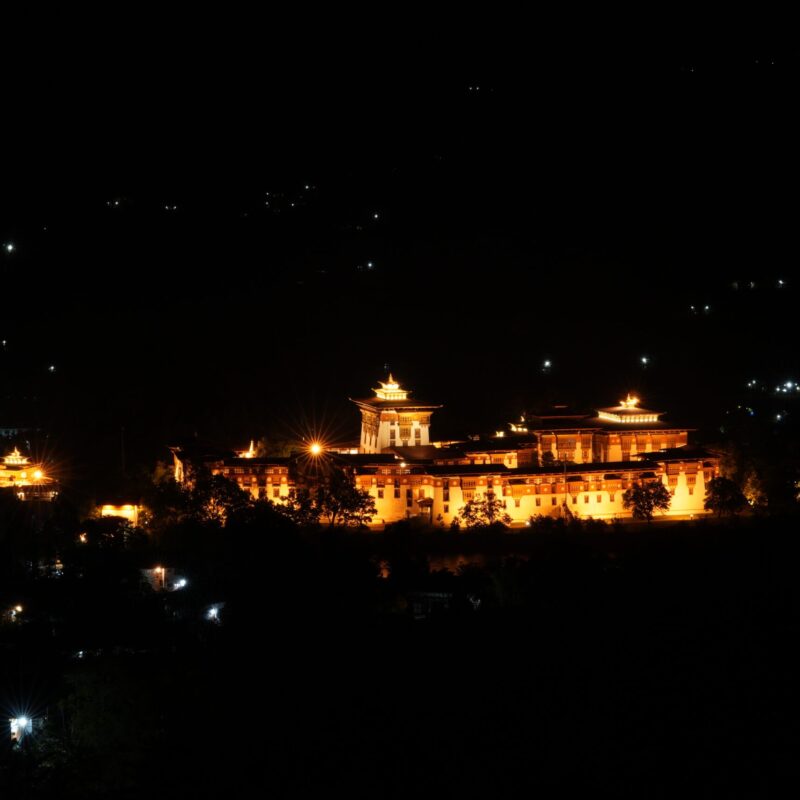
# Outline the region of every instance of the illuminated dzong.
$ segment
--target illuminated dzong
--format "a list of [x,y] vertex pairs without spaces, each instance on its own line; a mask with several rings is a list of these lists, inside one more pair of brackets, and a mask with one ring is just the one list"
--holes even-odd
[[[431,416],[442,405],[410,399],[411,392],[390,376],[374,390],[374,397],[352,399],[361,413],[361,432],[357,443],[317,445],[316,455],[332,459],[348,471],[357,485],[372,496],[376,505],[375,526],[417,516],[448,526],[467,502],[490,492],[501,499],[514,525],[521,526],[537,515],[605,519],[628,518],[632,511],[623,507],[623,493],[638,482],[662,482],[673,497],[666,517],[687,518],[704,515],[705,485],[719,474],[719,456],[688,444],[691,428],[662,421],[665,412],[646,410],[631,394],[614,406],[583,414],[562,405],[528,414],[492,436],[445,442],[431,440]],[[185,480],[187,460],[202,462],[214,473],[230,477],[254,497],[282,502],[295,487],[297,457],[255,457],[252,442],[248,451],[205,451],[194,446],[173,448],[176,481]]]

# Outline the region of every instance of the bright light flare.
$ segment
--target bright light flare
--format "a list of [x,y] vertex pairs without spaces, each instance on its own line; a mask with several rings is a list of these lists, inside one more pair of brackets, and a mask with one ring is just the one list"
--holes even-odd
[[12,741],[17,742],[22,739],[22,737],[32,731],[32,720],[26,716],[22,716],[15,718],[9,718],[10,730]]
[[314,442],[309,446],[309,451],[312,455],[316,456],[320,455],[323,451],[323,446],[318,442]]

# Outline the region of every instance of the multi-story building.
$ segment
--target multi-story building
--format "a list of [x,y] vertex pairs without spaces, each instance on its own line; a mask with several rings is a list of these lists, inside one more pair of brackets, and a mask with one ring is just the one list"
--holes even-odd
[[600,463],[508,468],[499,464],[445,464],[433,462],[424,463],[407,461],[377,464],[360,464],[354,468],[357,484],[373,496],[376,504],[376,519],[383,523],[421,514],[449,525],[467,501],[490,491],[503,500],[506,510],[515,524],[523,524],[535,515],[562,516],[568,508],[571,515],[585,518],[612,519],[629,517],[631,512],[623,508],[622,495],[637,482],[659,480],[666,484],[673,495],[668,517],[692,517],[704,514],[705,484],[718,474],[717,458],[705,451],[695,448],[679,448],[674,451],[654,454],[653,459]]
[[[718,458],[708,451],[687,446],[691,428],[662,421],[664,413],[641,408],[638,398],[629,396],[614,407],[598,409],[594,414],[576,412],[562,406],[528,415],[491,437],[446,444],[393,444],[391,439],[378,437],[377,446],[368,428],[375,423],[363,413],[370,400],[354,401],[362,408],[362,453],[380,452],[394,459],[374,464],[364,454],[351,462],[357,484],[375,498],[378,519],[386,523],[416,514],[449,524],[469,499],[491,492],[502,499],[513,522],[521,525],[535,515],[571,515],[605,519],[631,516],[622,503],[624,492],[636,482],[661,480],[673,495],[669,517],[691,517],[704,514],[705,484],[719,473]],[[427,428],[434,405],[423,403]],[[398,384],[390,377],[392,390],[399,390]]]
[[543,462],[549,460],[547,454],[551,454],[553,460],[586,463],[624,461],[659,450],[687,446],[690,427],[670,425],[660,420],[663,413],[640,408],[638,398],[629,395],[618,406],[598,409],[595,414],[577,413],[562,406],[522,417],[520,425],[510,425],[512,433],[529,433],[535,438],[539,459]]
[[173,455],[175,481],[179,483],[191,483],[193,479],[191,465],[203,465],[213,475],[221,475],[237,483],[239,487],[251,494],[254,499],[282,500],[289,496],[289,492],[295,483],[290,477],[290,457],[257,457],[252,442],[248,450],[232,451],[203,447],[193,444],[178,445],[169,447]]
[[379,453],[393,447],[426,446],[430,443],[430,421],[432,412],[442,406],[409,399],[410,391],[402,389],[390,373],[387,383],[380,382],[380,387],[373,390],[375,398],[350,399],[360,408],[362,418],[360,448],[362,453]]
[[[662,481],[673,497],[667,517],[692,517],[704,514],[705,484],[719,473],[719,460],[713,453],[688,445],[689,428],[662,421],[663,413],[640,408],[638,398],[629,396],[615,407],[598,409],[595,413],[578,413],[562,407],[527,415],[491,437],[444,443],[430,441],[431,413],[443,406],[409,400],[408,394],[391,376],[374,391],[376,398],[354,399],[362,418],[359,453],[346,450],[322,452],[317,457],[326,458],[350,471],[356,484],[372,496],[376,506],[375,524],[380,525],[417,515],[449,525],[468,501],[491,491],[502,500],[513,524],[522,525],[535,515],[571,516],[611,519],[631,516],[622,501],[625,491],[639,481]],[[252,447],[239,453],[173,447],[176,481],[186,480],[186,461],[201,461],[215,474],[227,475],[255,497],[279,501],[288,496],[296,482],[298,458],[257,458]]]

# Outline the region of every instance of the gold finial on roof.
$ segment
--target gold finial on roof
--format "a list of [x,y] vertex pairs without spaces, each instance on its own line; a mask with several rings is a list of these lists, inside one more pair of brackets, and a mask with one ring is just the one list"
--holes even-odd
[[387,382],[379,381],[380,388],[374,390],[379,399],[390,400],[402,400],[406,399],[409,392],[401,388],[399,382],[396,381],[390,372]]

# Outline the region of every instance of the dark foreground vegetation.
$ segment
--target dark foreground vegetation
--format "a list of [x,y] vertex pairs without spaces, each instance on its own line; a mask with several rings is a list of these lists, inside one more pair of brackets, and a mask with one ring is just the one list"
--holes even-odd
[[[80,524],[67,507],[25,508],[8,501],[1,510],[0,710],[4,719],[28,715],[37,725],[16,745],[6,732],[0,742],[0,794],[11,797],[247,797],[263,791],[274,797],[327,796],[334,792],[374,797],[519,795],[530,790],[613,789],[648,795],[686,791],[774,790],[793,769],[796,756],[800,541],[795,517],[757,518],[621,527],[576,523],[528,532],[452,532],[398,524],[381,535],[295,526],[265,508],[220,520],[186,520],[146,533],[100,519]],[[481,563],[464,566],[457,573],[429,571],[429,554],[481,554]],[[163,564],[188,582],[181,589],[163,591],[140,570]]]

